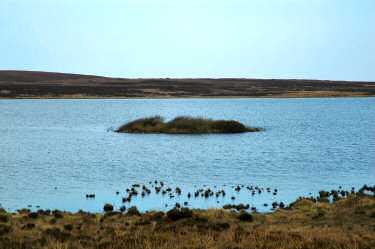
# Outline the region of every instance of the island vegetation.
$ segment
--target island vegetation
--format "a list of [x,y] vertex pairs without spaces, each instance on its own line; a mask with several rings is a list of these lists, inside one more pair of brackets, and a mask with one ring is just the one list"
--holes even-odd
[[[150,248],[238,248],[260,248],[269,249],[273,248],[286,249],[303,248],[307,249],[334,248],[347,249],[358,248],[373,249],[375,244],[375,202],[374,187],[371,188],[372,194],[366,194],[362,189],[356,193],[345,194],[345,197],[334,198],[332,203],[324,198],[319,199],[301,198],[287,206],[270,213],[264,213],[217,209],[200,210],[183,207],[175,207],[167,212],[155,211],[140,213],[135,206],[114,211],[114,207],[108,203],[104,207],[104,213],[91,213],[80,211],[74,214],[69,212],[42,210],[32,212],[27,209],[18,210],[18,213],[8,213],[0,207],[0,248]],[[320,195],[326,196],[329,192],[321,191]]]
[[198,134],[221,133],[235,133],[254,132],[262,130],[256,127],[249,127],[237,121],[231,120],[216,120],[200,118],[195,118],[187,116],[179,116],[168,122],[164,122],[164,118],[160,116],[154,116],[152,117],[142,118],[127,123],[118,128],[115,132],[126,133],[156,133],[179,134]]

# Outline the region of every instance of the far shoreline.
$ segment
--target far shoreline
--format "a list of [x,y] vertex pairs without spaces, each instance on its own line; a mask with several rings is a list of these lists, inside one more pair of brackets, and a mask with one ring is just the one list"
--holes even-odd
[[313,99],[322,98],[326,99],[337,98],[374,98],[375,95],[370,95],[366,96],[362,95],[358,95],[326,96],[315,95],[311,96],[279,96],[251,96],[250,97],[246,96],[202,96],[180,97],[130,97],[108,96],[86,96],[84,97],[66,96],[61,97],[57,96],[52,97],[44,96],[22,97],[14,97],[10,98],[4,97],[0,97],[0,100],[23,100],[30,99],[28,100],[47,99],[53,100],[66,99],[79,100],[79,99],[83,100],[88,99],[117,99],[121,100],[128,99],[143,99],[148,100],[148,99],[152,100],[163,99],[167,100],[172,99]]
[[341,81],[298,79],[264,79],[242,78],[140,78],[136,79],[122,78],[115,78],[87,75],[29,71],[8,71],[0,70],[0,99],[126,99],[139,99],[204,98],[322,98],[345,97],[375,97],[375,82],[361,81]]

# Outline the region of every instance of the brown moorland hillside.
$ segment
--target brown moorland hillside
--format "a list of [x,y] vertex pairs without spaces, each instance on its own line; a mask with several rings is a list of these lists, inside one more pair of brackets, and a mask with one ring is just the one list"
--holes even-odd
[[210,79],[206,78],[196,79],[172,79],[168,78],[152,79],[138,79],[114,78],[86,75],[58,73],[29,71],[0,71],[0,98],[207,98],[214,97],[218,98],[225,97],[338,97],[371,97],[375,96],[375,82],[332,81],[316,80],[274,79],[252,79],[230,78]]

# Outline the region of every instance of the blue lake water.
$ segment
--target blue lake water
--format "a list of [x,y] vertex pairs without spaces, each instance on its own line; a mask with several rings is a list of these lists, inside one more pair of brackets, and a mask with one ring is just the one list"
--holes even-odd
[[[12,211],[31,205],[31,209],[44,208],[77,211],[81,209],[88,211],[101,212],[104,203],[111,203],[118,209],[122,204],[121,197],[127,196],[125,189],[135,183],[146,184],[152,191],[151,195],[134,197],[126,206],[136,205],[142,211],[154,209],[167,210],[177,202],[188,201],[189,208],[216,208],[228,203],[248,203],[262,211],[270,210],[262,204],[282,201],[287,204],[302,196],[317,195],[319,190],[337,189],[341,185],[344,189],[358,188],[366,184],[375,185],[375,98],[312,98],[308,99],[109,99],[87,100],[0,100],[0,205]],[[165,116],[167,120],[179,115],[188,115],[219,119],[233,119],[249,125],[266,128],[264,132],[235,134],[184,135],[148,134],[119,134],[110,130],[134,119],[157,114]],[[165,187],[181,187],[182,194],[173,198],[156,194],[149,181],[163,180]],[[200,188],[210,188],[214,191],[224,189],[227,193],[226,197],[195,198],[187,199],[186,194]],[[266,191],[252,195],[248,190],[234,191],[233,186],[241,185],[278,188],[277,196]],[[95,193],[95,199],[85,199],[87,193]]]

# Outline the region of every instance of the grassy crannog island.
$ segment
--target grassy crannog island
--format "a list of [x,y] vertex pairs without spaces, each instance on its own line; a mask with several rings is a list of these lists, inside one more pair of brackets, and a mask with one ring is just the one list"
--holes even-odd
[[253,132],[260,131],[260,128],[253,127],[249,127],[237,121],[231,120],[216,120],[200,118],[195,118],[187,116],[179,116],[168,122],[164,122],[164,118],[160,116],[152,116],[154,117],[143,118],[132,121],[125,124],[118,128],[115,132],[126,133],[156,133],[179,134],[194,134],[227,133],[236,133]]

